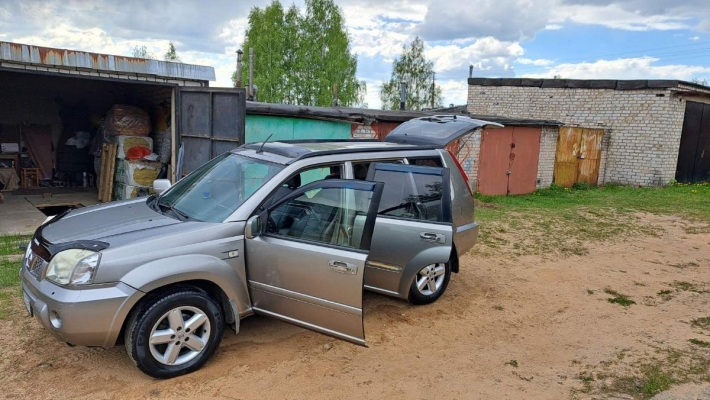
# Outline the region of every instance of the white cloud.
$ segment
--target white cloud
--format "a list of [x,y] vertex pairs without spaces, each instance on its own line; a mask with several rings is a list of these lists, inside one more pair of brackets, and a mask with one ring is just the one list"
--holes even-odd
[[491,37],[476,40],[473,44],[464,47],[460,47],[455,45],[440,45],[428,47],[425,52],[425,56],[434,62],[434,68],[437,73],[458,70],[466,75],[469,65],[474,65],[480,70],[506,70],[515,59],[523,55],[524,51],[518,42],[504,42]]
[[688,17],[680,15],[669,14],[643,14],[636,10],[626,10],[622,4],[609,4],[604,6],[590,5],[560,5],[554,8],[552,13],[551,22],[555,24],[560,24],[568,21],[573,23],[604,26],[608,28],[635,31],[686,29],[690,27]]
[[515,61],[520,64],[526,65],[541,66],[549,66],[555,63],[554,62],[554,61],[546,59],[535,59],[523,58],[519,58],[515,60]]
[[700,40],[700,37],[698,36],[694,36],[690,38],[692,41],[696,41]]
[[652,57],[637,57],[612,60],[600,60],[592,62],[560,64],[550,68],[545,73],[529,74],[524,74],[525,77],[538,78],[550,78],[557,75],[569,79],[674,79],[689,80],[699,76],[710,76],[710,67],[686,65],[654,65],[660,59]]

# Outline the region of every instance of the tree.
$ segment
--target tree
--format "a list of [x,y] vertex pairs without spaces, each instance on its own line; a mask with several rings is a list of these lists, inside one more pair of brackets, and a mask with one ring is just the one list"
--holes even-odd
[[433,94],[435,107],[441,107],[443,103],[442,88],[437,85],[432,86],[434,77],[433,62],[427,60],[424,54],[424,42],[417,36],[409,46],[404,45],[402,55],[393,61],[391,77],[389,81],[383,84],[380,94],[383,109],[399,109],[400,105],[401,82],[406,82],[406,108],[412,110],[420,110],[431,106],[431,100]]
[[169,49],[164,56],[164,60],[166,61],[175,62],[181,63],[182,62],[176,52],[176,48],[171,40],[169,43]]
[[[248,81],[248,56],[250,47],[254,49],[254,83],[258,88],[258,100],[267,102],[325,106],[331,105],[333,101],[333,85],[337,85],[339,104],[349,106],[364,100],[362,83],[356,79],[357,63],[356,56],[350,53],[350,43],[340,8],[331,0],[307,0],[304,14],[294,4],[286,12],[278,0],[263,9],[255,7],[250,11],[245,39],[242,48],[244,52],[242,79],[244,86]],[[236,85],[236,71],[232,78]]]
[[705,79],[697,78],[695,78],[691,80],[691,82],[697,84],[705,86],[708,86],[708,81]]
[[155,57],[153,53],[148,51],[147,47],[144,45],[140,46],[135,46],[132,51],[132,57],[136,58],[151,59],[155,59]]

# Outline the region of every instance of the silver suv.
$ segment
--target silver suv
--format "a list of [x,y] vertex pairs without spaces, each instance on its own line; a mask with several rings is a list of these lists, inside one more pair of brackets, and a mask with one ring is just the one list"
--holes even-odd
[[425,305],[436,300],[445,292],[452,272],[458,272],[458,258],[470,250],[476,240],[479,226],[474,222],[473,197],[463,169],[444,146],[474,129],[493,124],[473,119],[440,116],[409,121],[389,134],[386,141],[309,141],[248,144],[215,158],[157,196],[88,207],[60,214],[37,229],[27,249],[20,273],[25,304],[30,315],[35,315],[46,329],[58,339],[72,345],[110,347],[123,342],[131,359],[144,373],[161,379],[198,370],[216,350],[226,324],[238,332],[241,319],[254,314],[266,315],[359,344],[365,344],[363,321],[363,289]]

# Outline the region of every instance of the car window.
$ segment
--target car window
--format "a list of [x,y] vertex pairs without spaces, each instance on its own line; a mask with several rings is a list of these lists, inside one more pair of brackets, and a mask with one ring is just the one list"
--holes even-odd
[[180,181],[160,197],[158,207],[162,210],[172,209],[190,219],[207,222],[221,222],[230,215],[260,187],[283,169],[283,166],[230,153],[225,153],[202,166]]
[[443,165],[440,157],[418,157],[414,158],[407,158],[410,165],[424,166],[437,167],[442,167]]
[[360,248],[361,240],[369,206],[373,192],[339,187],[337,188],[322,188],[310,191],[293,198],[278,206],[269,213],[266,232],[273,235],[332,245],[354,248]]
[[353,165],[353,171],[354,179],[361,180],[366,180],[368,171],[372,162],[383,163],[391,163],[402,164],[404,163],[403,159],[392,159],[390,160],[381,160],[361,162],[355,162],[351,165]]
[[435,221],[439,222],[443,221],[442,204],[443,183],[441,174],[431,174],[408,171],[408,172],[383,170],[377,169],[372,180],[385,183],[378,215],[420,220]]
[[300,187],[313,182],[325,179],[338,179],[342,178],[342,174],[343,168],[342,164],[335,164],[331,165],[322,165],[314,167],[310,167],[302,170],[282,183],[278,189],[263,203],[262,210],[277,202]]

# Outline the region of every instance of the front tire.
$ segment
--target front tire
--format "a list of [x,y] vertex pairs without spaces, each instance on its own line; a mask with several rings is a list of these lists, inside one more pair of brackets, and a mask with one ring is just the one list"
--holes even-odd
[[432,303],[442,296],[448,285],[451,274],[451,262],[428,265],[418,272],[410,287],[409,296],[409,302],[416,305],[423,305]]
[[183,288],[156,299],[150,304],[146,304],[133,313],[125,331],[125,347],[130,358],[141,371],[155,378],[166,379],[193,372],[201,367],[212,355],[221,341],[224,328],[224,320],[222,312],[218,304],[204,292],[197,289]]

